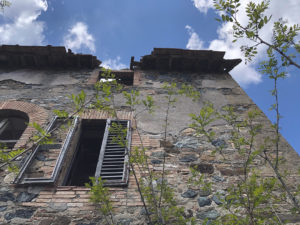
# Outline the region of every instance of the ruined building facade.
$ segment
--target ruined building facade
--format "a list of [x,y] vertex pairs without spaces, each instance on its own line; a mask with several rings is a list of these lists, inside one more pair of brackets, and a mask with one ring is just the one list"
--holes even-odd
[[[223,58],[225,52],[195,50],[169,49],[154,49],[151,54],[143,57],[138,62],[132,58],[130,68],[113,72],[117,80],[125,85],[125,90],[139,90],[142,96],[152,96],[155,102],[155,111],[152,115],[145,112],[140,114],[137,121],[133,121],[133,114],[120,95],[115,98],[118,117],[122,122],[124,129],[132,125],[139,128],[142,141],[148,152],[150,168],[154,171],[161,171],[164,153],[166,157],[165,169],[167,173],[166,180],[174,190],[178,206],[184,206],[187,216],[195,216],[199,225],[206,218],[212,220],[224,214],[214,197],[216,193],[226,193],[226,189],[237,180],[242,171],[242,160],[230,140],[230,128],[224,121],[215,121],[211,128],[216,131],[217,137],[211,145],[205,137],[197,135],[189,126],[191,122],[190,113],[197,114],[205,102],[211,102],[220,113],[224,106],[232,106],[237,114],[242,117],[249,111],[258,108],[228,73],[233,67],[240,63],[239,59],[228,60]],[[39,145],[16,159],[20,169],[18,173],[8,171],[7,166],[0,169],[0,224],[35,224],[39,225],[62,224],[101,224],[101,217],[95,205],[89,202],[89,189],[84,186],[90,176],[100,175],[107,178],[111,193],[116,221],[120,224],[146,224],[142,204],[133,175],[126,168],[126,159],[116,159],[121,169],[112,170],[105,157],[104,151],[109,151],[111,147],[109,126],[114,119],[107,112],[88,109],[74,117],[72,124],[64,129],[54,131],[54,144]],[[44,128],[50,130],[62,119],[54,117],[53,109],[74,111],[69,96],[84,90],[88,98],[93,95],[95,83],[101,79],[100,61],[93,56],[74,54],[63,47],[0,46],[0,140],[10,148],[28,148],[29,138],[37,131],[27,123],[37,123]],[[167,93],[163,86],[164,82],[193,85],[201,94],[200,99],[195,102],[183,96],[177,96],[178,100],[169,110],[169,125],[167,135],[167,144],[163,144],[165,110]],[[281,154],[287,161],[284,168],[291,173],[287,179],[289,184],[297,183],[297,165],[300,165],[300,157],[282,137],[279,148]],[[187,192],[191,164],[195,166],[212,181],[212,192],[202,194],[197,190]],[[257,121],[263,125],[261,138],[274,135],[271,123],[262,112]],[[138,132],[127,133],[126,138],[131,149],[142,144]],[[265,177],[274,176],[273,172],[265,163],[257,162],[258,169]],[[231,163],[224,163],[220,154],[212,154],[216,146],[224,145],[224,154],[231,159]],[[280,217],[294,223],[300,222],[300,218],[281,210]],[[199,196],[208,200],[208,204],[200,205]]]

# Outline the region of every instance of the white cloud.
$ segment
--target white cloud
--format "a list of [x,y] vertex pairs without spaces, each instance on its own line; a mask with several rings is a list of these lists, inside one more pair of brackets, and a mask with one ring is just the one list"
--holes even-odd
[[123,69],[127,67],[127,66],[119,61],[121,60],[120,56],[116,56],[118,57],[114,59],[108,59],[103,61],[101,65],[102,66],[108,69],[114,69],[118,70]]
[[84,23],[82,22],[78,22],[72,26],[68,31],[68,34],[65,35],[64,40],[64,44],[66,47],[71,49],[75,51],[81,49],[82,47],[86,47],[88,49],[92,52],[95,52],[96,49],[95,44],[95,40],[93,36],[89,33],[88,32],[88,26]]
[[[267,14],[272,15],[272,19],[264,28],[261,32],[261,36],[267,41],[271,42],[272,32],[272,26],[273,22],[281,18],[287,19],[289,24],[294,24],[300,21],[300,5],[298,0],[288,0],[284,1],[271,1]],[[232,43],[233,38],[232,33],[232,24],[228,22],[221,25],[217,30],[218,38],[210,42],[208,49],[213,50],[217,50],[226,51],[225,58],[240,58],[244,59],[243,55],[240,50],[240,45],[250,44],[250,42],[244,39],[239,39],[236,43]],[[252,83],[257,83],[261,82],[261,75],[254,69],[257,64],[260,60],[264,59],[266,46],[261,46],[258,50],[257,56],[254,61],[246,65],[242,62],[235,68],[230,72],[235,79],[242,85],[245,86]],[[209,8],[213,8],[212,1],[208,0],[193,0],[195,7],[199,9],[199,12],[206,13]],[[244,0],[239,2],[241,3],[240,10],[237,16],[239,21],[242,25],[247,23],[248,19],[246,14],[244,10],[246,6],[250,1],[250,0]],[[260,0],[253,0],[251,1],[256,3],[261,2]],[[188,44],[191,40],[191,35],[188,42]]]
[[191,0],[194,2],[194,6],[201,12],[206,14],[208,10],[208,9],[213,8],[213,0]]
[[[241,85],[245,87],[249,84],[253,83],[254,84],[260,83],[262,81],[261,77],[262,77],[260,73],[258,73],[255,69],[255,62],[253,62],[246,64],[242,62],[234,68],[230,73],[235,80]],[[210,44],[208,48],[208,49],[212,50],[221,51],[225,51],[226,53],[224,57],[225,58],[230,59],[243,58],[243,55],[238,46],[233,46],[232,42],[228,42],[225,40],[213,40]]]
[[198,35],[193,29],[193,28],[188,25],[185,26],[185,27],[187,30],[190,37],[186,46],[187,50],[188,49],[198,50],[203,48],[203,41],[201,40],[200,39]]
[[247,65],[242,62],[231,71],[230,73],[232,76],[241,86],[246,87],[250,84],[257,84],[261,82],[262,80],[262,75],[256,71],[253,65]]
[[46,0],[11,0],[11,6],[5,8],[3,12],[0,14],[3,19],[4,23],[0,27],[0,44],[9,44],[32,45],[42,45],[44,42],[44,37],[43,33],[45,25],[42,21],[37,20],[40,15],[43,11],[47,11],[48,5]]
[[[186,46],[187,49],[199,50],[202,49],[207,49],[219,51],[225,51],[226,53],[224,57],[228,59],[243,58],[243,55],[238,45],[233,44],[230,37],[223,34],[229,34],[225,32],[228,27],[223,27],[218,30],[219,38],[214,40],[210,42],[208,48],[204,48],[203,42],[199,37],[197,33],[193,29],[193,28],[188,25],[186,27],[190,37]],[[261,75],[255,69],[255,62],[250,63],[246,64],[242,62],[231,71],[230,73],[236,81],[244,87],[252,83],[256,84],[261,82]]]

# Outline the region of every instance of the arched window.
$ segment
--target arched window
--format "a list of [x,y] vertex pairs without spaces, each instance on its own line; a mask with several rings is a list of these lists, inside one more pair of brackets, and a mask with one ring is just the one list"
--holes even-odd
[[26,128],[29,121],[29,118],[27,114],[21,111],[8,109],[2,109],[4,110],[0,110],[0,145],[5,146],[9,149],[12,149],[23,133]]

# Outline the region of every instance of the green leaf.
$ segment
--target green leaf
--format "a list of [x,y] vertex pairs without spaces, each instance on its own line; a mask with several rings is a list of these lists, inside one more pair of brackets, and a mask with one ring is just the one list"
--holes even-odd
[[222,14],[221,18],[223,19],[221,20],[225,22],[226,20],[226,16]]

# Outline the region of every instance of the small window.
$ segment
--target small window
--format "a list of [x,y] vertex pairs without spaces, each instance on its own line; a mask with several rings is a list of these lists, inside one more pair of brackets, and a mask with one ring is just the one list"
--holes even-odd
[[28,116],[24,113],[19,111],[13,110],[1,110],[0,113],[0,144],[2,144],[2,148],[4,146],[5,148],[12,149],[23,133],[27,126],[29,120]]
[[[125,120],[82,120],[81,129],[81,133],[73,159],[67,176],[63,185],[70,186],[83,186],[89,182],[89,177],[93,176],[97,177],[101,176],[106,185],[115,186],[120,186],[127,185],[128,181],[128,160],[127,151],[130,145],[128,142],[130,140],[129,121]],[[112,128],[114,123],[122,127],[122,131],[126,131],[124,143],[127,143],[127,147],[121,145],[115,142],[114,138],[118,135]]]
[[[114,80],[117,80],[118,83],[123,84],[128,86],[132,86],[133,85],[134,77],[134,72],[130,70],[112,70],[111,73],[112,74],[116,77],[115,78]],[[103,76],[102,72],[100,72],[99,77],[99,81],[102,82],[109,82],[113,80],[114,79],[108,79]]]

